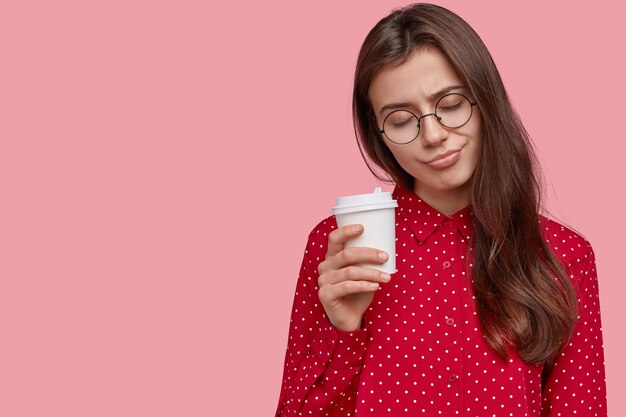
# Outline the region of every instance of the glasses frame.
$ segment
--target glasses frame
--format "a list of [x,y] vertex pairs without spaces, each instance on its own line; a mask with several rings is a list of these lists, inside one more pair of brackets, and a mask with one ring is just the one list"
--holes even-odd
[[[391,112],[384,118],[382,126],[383,126],[383,129],[377,129],[377,131],[380,135],[384,134],[387,139],[393,143],[401,145],[408,144],[414,141],[418,137],[421,130],[421,120],[426,117],[431,115],[435,117],[439,124],[446,128],[455,129],[463,126],[468,123],[471,118],[473,114],[473,107],[477,105],[477,102],[472,102],[468,97],[463,94],[459,93],[449,93],[440,97],[437,101],[435,105],[435,111],[432,113],[426,114],[420,117],[419,117],[412,112],[408,110],[404,109],[398,109]],[[451,95],[457,95],[461,96],[465,99],[470,103],[470,114],[468,118],[465,122],[460,125],[456,126],[448,126],[441,122],[441,118],[437,115],[436,111],[439,104],[441,100]],[[400,111],[408,112],[413,115],[417,121],[417,133],[414,138],[409,141],[405,142],[397,142],[393,140],[385,133],[384,128],[387,119],[393,114]]]

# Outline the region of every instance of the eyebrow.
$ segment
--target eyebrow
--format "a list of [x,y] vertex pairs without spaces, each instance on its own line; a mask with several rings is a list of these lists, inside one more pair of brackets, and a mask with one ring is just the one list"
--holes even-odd
[[[466,87],[462,85],[453,85],[444,88],[432,94],[428,95],[429,100],[433,100],[452,91],[459,89],[463,89]],[[412,106],[412,103],[408,102],[402,102],[400,103],[392,103],[384,105],[379,111],[379,114],[381,117],[386,110],[393,110],[401,108],[404,108]]]

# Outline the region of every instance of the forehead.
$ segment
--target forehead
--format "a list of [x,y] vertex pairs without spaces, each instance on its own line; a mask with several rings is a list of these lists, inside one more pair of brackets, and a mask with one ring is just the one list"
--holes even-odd
[[428,101],[431,94],[453,84],[461,84],[458,76],[446,56],[436,48],[422,48],[413,52],[406,61],[399,65],[382,69],[374,78],[369,89],[369,99],[375,111],[391,102],[413,102],[417,105]]

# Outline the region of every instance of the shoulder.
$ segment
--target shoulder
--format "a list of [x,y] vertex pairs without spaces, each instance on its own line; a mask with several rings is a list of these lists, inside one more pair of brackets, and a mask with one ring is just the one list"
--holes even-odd
[[313,239],[314,240],[322,240],[327,241],[328,237],[328,234],[332,232],[333,230],[337,229],[337,224],[334,214],[324,219],[317,224],[312,230],[309,235],[309,240]]
[[568,270],[575,269],[586,264],[595,259],[593,249],[590,243],[582,234],[563,224],[553,219],[551,219],[543,215],[539,215],[539,225],[543,236],[548,245],[561,262]]
[[319,260],[324,259],[327,249],[328,241],[328,237],[331,232],[338,228],[335,217],[334,215],[326,218],[319,222],[311,231],[308,236],[307,246],[306,251],[308,255],[314,259]]

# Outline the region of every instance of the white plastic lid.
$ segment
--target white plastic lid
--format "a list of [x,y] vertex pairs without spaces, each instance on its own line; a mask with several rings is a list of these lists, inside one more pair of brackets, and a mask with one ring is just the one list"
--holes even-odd
[[397,201],[393,200],[390,192],[382,192],[380,187],[376,187],[374,193],[342,197],[336,198],[336,205],[332,210],[334,215],[363,211],[379,209],[394,208],[398,206]]

